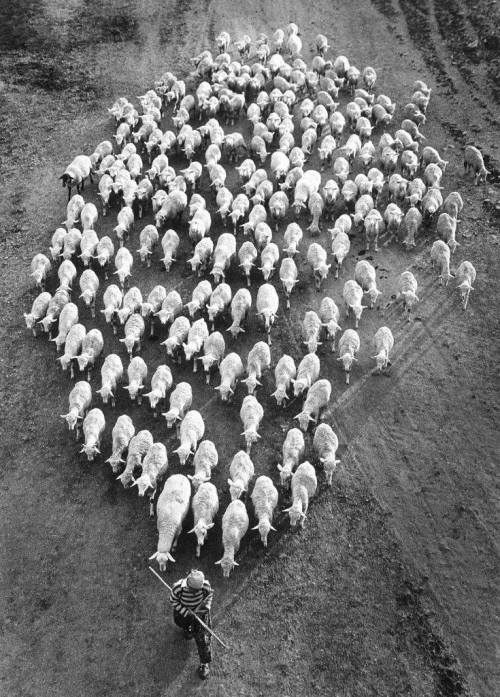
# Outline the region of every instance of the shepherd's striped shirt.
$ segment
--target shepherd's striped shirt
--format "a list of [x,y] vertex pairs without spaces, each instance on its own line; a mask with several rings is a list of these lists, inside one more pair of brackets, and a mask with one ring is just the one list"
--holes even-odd
[[187,585],[186,579],[181,579],[173,584],[170,596],[170,602],[173,606],[181,615],[186,616],[189,610],[194,610],[203,602],[203,609],[209,609],[211,605],[213,595],[213,591],[208,580],[205,580],[202,589],[193,589]]

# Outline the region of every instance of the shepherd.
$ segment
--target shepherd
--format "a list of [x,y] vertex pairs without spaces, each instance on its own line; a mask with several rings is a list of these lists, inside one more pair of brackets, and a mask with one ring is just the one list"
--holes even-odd
[[[199,656],[200,664],[198,668],[198,673],[201,679],[205,680],[209,676],[211,659],[211,634],[208,630],[211,626],[210,610],[213,597],[213,591],[209,581],[200,570],[193,569],[186,577],[179,580],[173,584],[170,595],[170,602],[173,607],[173,617],[175,624],[182,629],[186,639],[195,639]],[[195,618],[199,618],[200,622]]]

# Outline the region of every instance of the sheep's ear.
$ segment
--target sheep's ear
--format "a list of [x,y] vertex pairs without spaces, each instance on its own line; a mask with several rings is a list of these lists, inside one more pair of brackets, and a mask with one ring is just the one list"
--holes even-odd
[[207,525],[207,530],[213,528],[215,524],[216,523],[209,523],[211,524]]
[[291,507],[284,509],[282,509],[282,513],[286,513],[290,511],[291,509]]
[[255,525],[255,526],[250,529],[252,530],[257,530],[259,528],[259,524]]
[[219,560],[213,563],[216,565],[220,565],[222,563],[222,559]]
[[195,528],[194,528],[190,530],[189,530],[187,534],[195,533]]
[[227,481],[228,485],[231,486],[234,484],[232,480],[233,479],[228,478]]

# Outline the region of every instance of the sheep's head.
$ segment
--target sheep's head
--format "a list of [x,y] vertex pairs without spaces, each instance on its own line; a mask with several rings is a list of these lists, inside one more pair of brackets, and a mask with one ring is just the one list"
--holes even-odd
[[314,420],[312,418],[308,412],[303,411],[294,417],[298,420],[300,429],[305,432],[306,432],[308,428],[310,423],[310,422]]
[[142,497],[144,496],[146,492],[149,488],[153,488],[150,477],[147,473],[143,473],[139,478],[134,481],[132,486],[138,486],[138,495]]
[[196,556],[199,556],[200,552],[200,547],[204,545],[205,540],[209,530],[214,527],[214,523],[207,524],[204,520],[200,520],[190,532],[195,534],[197,539],[197,551]]
[[267,547],[267,540],[270,530],[276,531],[276,527],[275,529],[268,518],[264,518],[252,529],[259,530],[260,535],[262,543],[263,543],[264,547]]
[[344,370],[346,374],[346,384],[349,384],[350,373],[352,365],[357,359],[356,359],[351,352],[347,352],[341,356],[336,360],[342,362]]
[[228,578],[233,568],[239,564],[232,559],[227,557],[223,557],[222,559],[214,563],[217,565],[221,565],[222,570],[224,578]]
[[160,552],[158,551],[152,555],[149,559],[151,561],[155,559],[157,560],[159,567],[161,571],[165,571],[168,561],[175,562],[175,560],[169,552]]
[[85,453],[87,460],[91,462],[94,461],[96,454],[100,454],[100,450],[95,443],[84,444],[80,452],[81,453]]
[[178,409],[174,408],[172,408],[167,412],[162,414],[166,420],[167,422],[167,428],[170,428],[174,426],[174,425],[180,418]]
[[290,508],[282,510],[285,512],[289,512],[290,524],[292,527],[296,527],[300,523],[301,526],[303,526],[306,516],[302,511],[302,506],[300,500],[296,500]]
[[280,464],[278,464],[277,467],[280,473],[280,482],[281,486],[288,488],[289,486],[292,475],[292,471]]
[[192,451],[189,443],[181,443],[181,445],[175,450],[173,452],[178,454],[180,463],[181,465],[185,465],[189,456],[194,453]]

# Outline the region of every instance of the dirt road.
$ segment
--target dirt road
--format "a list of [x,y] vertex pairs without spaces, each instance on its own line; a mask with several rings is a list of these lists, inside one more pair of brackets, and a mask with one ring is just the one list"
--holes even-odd
[[[0,692],[10,697],[50,695],[268,695],[497,695],[499,691],[498,386],[499,294],[498,85],[499,51],[495,38],[497,4],[480,1],[469,7],[463,2],[413,4],[404,0],[298,3],[188,2],[47,2],[43,5],[27,0],[0,8],[0,96],[2,196],[0,200],[1,393],[0,440],[3,452],[0,487],[2,636]],[[140,95],[166,68],[185,75],[192,54],[213,46],[216,33],[226,28],[232,35],[269,33],[293,20],[300,26],[307,58],[319,31],[330,37],[332,55],[345,54],[359,67],[372,63],[379,74],[379,91],[389,94],[401,106],[410,100],[413,81],[423,77],[433,89],[425,135],[449,162],[444,191],[459,190],[466,201],[453,268],[470,258],[479,272],[466,314],[452,285],[444,290],[429,267],[429,239],[422,239],[410,255],[391,245],[374,258],[383,293],[377,308],[362,315],[359,364],[347,389],[334,356],[321,351],[322,376],[331,378],[335,393],[330,418],[341,442],[341,463],[331,491],[323,485],[302,533],[291,533],[284,515],[266,552],[250,534],[237,568],[226,582],[212,563],[221,556],[220,533],[209,539],[200,562],[217,591],[216,627],[233,649],[217,653],[212,678],[204,685],[196,679],[194,650],[181,643],[169,620],[165,596],[146,567],[157,541],[155,522],[148,520],[146,503],[115,481],[107,465],[83,462],[59,415],[65,412],[71,381],[56,368],[54,347],[26,331],[22,319],[34,296],[27,270],[34,253],[47,249],[52,232],[64,218],[66,194],[57,178],[69,161],[113,133],[106,109],[116,97]],[[180,367],[175,380],[186,377],[196,385],[194,407],[201,409],[223,464],[216,477],[223,511],[229,497],[224,485],[229,457],[242,445],[237,407],[223,408],[201,378]],[[261,388],[266,417],[262,440],[252,452],[258,474],[277,472],[282,440],[298,404],[279,412],[270,400],[271,375]],[[272,349],[273,365],[284,350],[299,358],[303,355],[296,327],[305,310],[318,307],[306,265],[290,313],[280,313]],[[382,323],[391,327],[397,341],[390,375],[373,378],[369,338]],[[407,267],[419,277],[421,302],[412,321],[405,320],[394,298],[396,276]],[[488,184],[475,187],[462,171],[462,149],[467,141],[482,147],[491,173]],[[171,448],[176,439],[142,407],[130,410],[137,428],[148,427]],[[165,575],[171,582],[191,567],[195,542],[183,533],[175,567]],[[351,277],[363,243],[357,239],[339,282],[331,279],[324,290],[340,301],[343,280]],[[179,263],[168,280],[187,298],[196,281]],[[162,276],[157,263],[153,274],[136,266],[133,279],[146,293]],[[261,333],[254,317],[247,333],[235,346],[244,358]],[[116,416],[131,407],[121,395],[115,412],[106,408],[106,444]],[[144,348],[150,366],[165,360],[158,340]],[[99,235],[112,230],[114,215],[100,221]],[[106,346],[120,347],[111,333],[105,331]],[[242,283],[236,272],[230,279],[233,289]],[[173,456],[170,471],[180,471]]]

